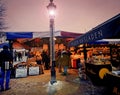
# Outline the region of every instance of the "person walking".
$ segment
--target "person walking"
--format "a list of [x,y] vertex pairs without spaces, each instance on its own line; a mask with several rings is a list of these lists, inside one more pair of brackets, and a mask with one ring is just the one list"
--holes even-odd
[[[3,49],[0,53],[0,59],[1,73],[1,80],[0,81],[1,91],[8,90],[10,89],[9,82],[10,84],[10,78],[12,66],[13,61],[13,57],[8,48],[8,46],[3,46]],[[4,79],[6,79],[5,83],[4,84]]]
[[68,74],[68,68],[70,67],[71,63],[70,57],[68,55],[66,51],[62,51],[61,56],[59,56],[57,60],[56,60],[58,64],[59,72],[62,72],[63,69],[63,73],[61,74],[66,75]]

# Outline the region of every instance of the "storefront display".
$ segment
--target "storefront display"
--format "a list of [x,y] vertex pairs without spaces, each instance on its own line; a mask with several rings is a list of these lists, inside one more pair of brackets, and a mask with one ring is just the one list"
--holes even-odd
[[[90,78],[93,84],[97,84],[104,85],[108,86],[108,87],[110,91],[110,95],[120,95],[120,76],[112,73],[113,67],[118,71],[120,71],[120,35],[120,14],[119,14],[115,16],[106,21],[94,28],[89,31],[83,35],[78,37],[69,43],[69,47],[70,46],[74,47],[73,46],[77,47],[82,44],[84,45],[83,49],[85,62],[86,68],[86,73]],[[100,45],[105,44],[102,46]],[[93,46],[90,45],[92,44]]]
[[35,58],[30,58],[30,60],[29,58],[27,62],[20,62],[14,65],[15,73],[15,78],[19,78],[26,77],[29,75],[39,75],[40,74],[39,70],[40,71],[39,67],[35,61]]
[[86,63],[85,65],[86,69],[86,73],[88,77],[90,77],[93,84],[98,85],[106,85],[106,83],[103,78],[104,78],[105,74],[112,71],[112,67],[111,64],[92,64]]

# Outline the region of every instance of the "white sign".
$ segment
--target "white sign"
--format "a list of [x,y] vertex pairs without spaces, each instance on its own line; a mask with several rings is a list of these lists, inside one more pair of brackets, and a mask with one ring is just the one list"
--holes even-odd
[[18,78],[27,77],[27,68],[17,68],[16,71],[15,77]]
[[29,67],[29,75],[39,75],[39,66],[35,67]]

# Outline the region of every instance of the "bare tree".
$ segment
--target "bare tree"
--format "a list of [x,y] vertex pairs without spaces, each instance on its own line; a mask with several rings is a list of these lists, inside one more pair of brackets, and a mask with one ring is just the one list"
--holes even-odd
[[0,0],[0,43],[2,43],[3,38],[4,40],[5,34],[4,30],[8,28],[6,26],[5,23],[5,19],[6,13],[5,15],[6,11],[5,4],[1,1],[3,0]]

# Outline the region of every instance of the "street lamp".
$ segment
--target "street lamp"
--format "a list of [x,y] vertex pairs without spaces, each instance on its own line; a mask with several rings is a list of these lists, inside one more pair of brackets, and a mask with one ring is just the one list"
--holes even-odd
[[54,5],[53,0],[50,0],[50,2],[48,6],[47,7],[49,13],[50,21],[50,56],[51,70],[51,79],[50,83],[53,84],[58,81],[56,81],[56,77],[55,64],[55,53],[54,48],[55,44],[54,35],[54,21],[55,15],[56,5]]

